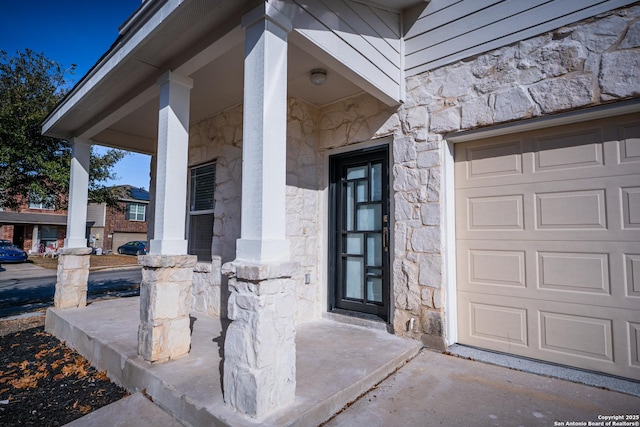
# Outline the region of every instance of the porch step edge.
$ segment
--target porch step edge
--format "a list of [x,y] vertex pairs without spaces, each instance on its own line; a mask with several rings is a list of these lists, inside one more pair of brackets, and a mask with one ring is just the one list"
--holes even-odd
[[414,346],[411,346],[383,365],[364,378],[358,381],[310,409],[291,423],[286,425],[286,427],[299,427],[318,426],[330,420],[341,411],[365,395],[377,385],[390,376],[407,362],[415,357],[419,354],[423,347],[421,343],[416,341]]
[[[68,318],[63,316],[59,309],[48,309],[45,323],[45,330],[55,336],[88,360],[98,370],[107,372],[107,376],[115,383],[134,394],[141,392],[147,395],[158,408],[185,425],[192,426],[210,425],[221,427],[239,426],[238,420],[227,420],[212,412],[210,407],[204,406],[178,391],[159,376],[149,370],[144,361],[138,355],[129,355],[121,349],[112,346],[100,339],[89,337],[84,330],[76,325]],[[256,425],[247,420],[249,426]],[[62,324],[66,324],[69,328],[64,328]]]
[[373,329],[377,330],[384,331],[391,333],[390,329],[391,325],[388,324],[381,320],[380,321],[363,318],[354,316],[350,316],[345,314],[334,312],[325,312],[321,314],[324,319],[333,321],[349,325],[363,327],[369,329]]

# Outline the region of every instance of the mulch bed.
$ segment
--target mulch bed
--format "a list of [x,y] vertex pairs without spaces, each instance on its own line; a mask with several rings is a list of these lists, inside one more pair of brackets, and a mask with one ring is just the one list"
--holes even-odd
[[[137,256],[113,254],[109,255],[90,255],[90,269],[93,270],[104,268],[108,268],[128,266],[138,266]],[[56,270],[58,266],[58,258],[45,258],[37,255],[33,255],[28,258],[27,262],[47,269]]]
[[3,321],[0,328],[0,425],[60,426],[79,418],[94,410],[118,400],[128,395],[127,391],[111,382],[107,377],[105,372],[98,372],[78,353],[66,347],[57,339],[44,331],[43,326],[31,327],[35,324],[42,324],[42,318],[33,320]]

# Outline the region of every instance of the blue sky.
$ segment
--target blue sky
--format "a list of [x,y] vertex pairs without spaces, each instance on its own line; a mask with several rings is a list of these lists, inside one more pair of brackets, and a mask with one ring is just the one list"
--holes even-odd
[[[142,4],[140,0],[0,0],[0,49],[11,55],[28,48],[36,52],[41,52],[48,58],[59,63],[66,68],[73,64],[77,65],[75,74],[66,77],[74,83],[79,81],[109,48],[118,36],[118,27]],[[114,170],[121,179],[107,184],[128,184],[149,189],[149,156],[130,154],[120,161]]]

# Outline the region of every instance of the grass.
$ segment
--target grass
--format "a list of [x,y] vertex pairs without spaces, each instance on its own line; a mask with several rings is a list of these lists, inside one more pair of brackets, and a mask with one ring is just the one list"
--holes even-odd
[[[99,268],[138,265],[137,260],[137,256],[113,254],[109,255],[91,255],[90,263],[91,269]],[[44,258],[40,256],[29,256],[27,262],[31,263],[38,266],[49,269],[57,270],[58,262],[58,258],[53,259],[48,257]]]

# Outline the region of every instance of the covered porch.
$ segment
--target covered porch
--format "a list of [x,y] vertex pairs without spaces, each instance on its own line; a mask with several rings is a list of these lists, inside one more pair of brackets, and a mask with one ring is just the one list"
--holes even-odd
[[[403,96],[404,76],[401,66],[402,9],[427,4],[423,1],[337,2],[333,11],[319,1],[226,1],[212,2],[147,0],[120,29],[120,39],[45,121],[42,133],[73,141],[67,240],[60,258],[54,308],[47,315],[47,329],[89,358],[100,369],[131,390],[146,390],[153,400],[178,417],[205,416],[185,421],[195,425],[235,418],[232,425],[268,420],[281,425],[310,416],[319,422],[383,378],[418,350],[419,343],[404,341],[385,332],[347,328],[342,341],[338,339],[344,326],[321,319],[327,310],[329,268],[327,162],[329,150],[354,144],[380,144],[379,138],[393,139],[397,118],[392,117]],[[140,299],[85,306],[89,257],[84,231],[90,147],[94,143],[152,155],[148,254],[138,259],[143,268]],[[193,287],[203,277],[212,290],[201,302]],[[200,195],[198,177],[207,175],[215,180]],[[326,383],[325,396],[314,395],[318,383]],[[390,328],[391,316],[385,316],[382,329]],[[332,107],[348,98],[344,108]],[[176,398],[171,390],[185,388]]]
[[192,313],[192,346],[188,356],[161,364],[150,363],[138,357],[136,328],[139,297],[93,303],[86,308],[68,309],[50,309],[47,315],[46,328],[91,361],[97,369],[106,370],[112,380],[133,392],[141,391],[164,410],[182,423],[189,425],[212,425],[253,426],[257,425],[302,426],[320,425],[420,352],[421,345],[418,341],[400,338],[381,330],[322,319],[299,325],[296,336],[296,361],[297,383],[295,400],[288,406],[272,413],[259,422],[241,415],[223,402],[222,370],[225,320],[200,313]]

